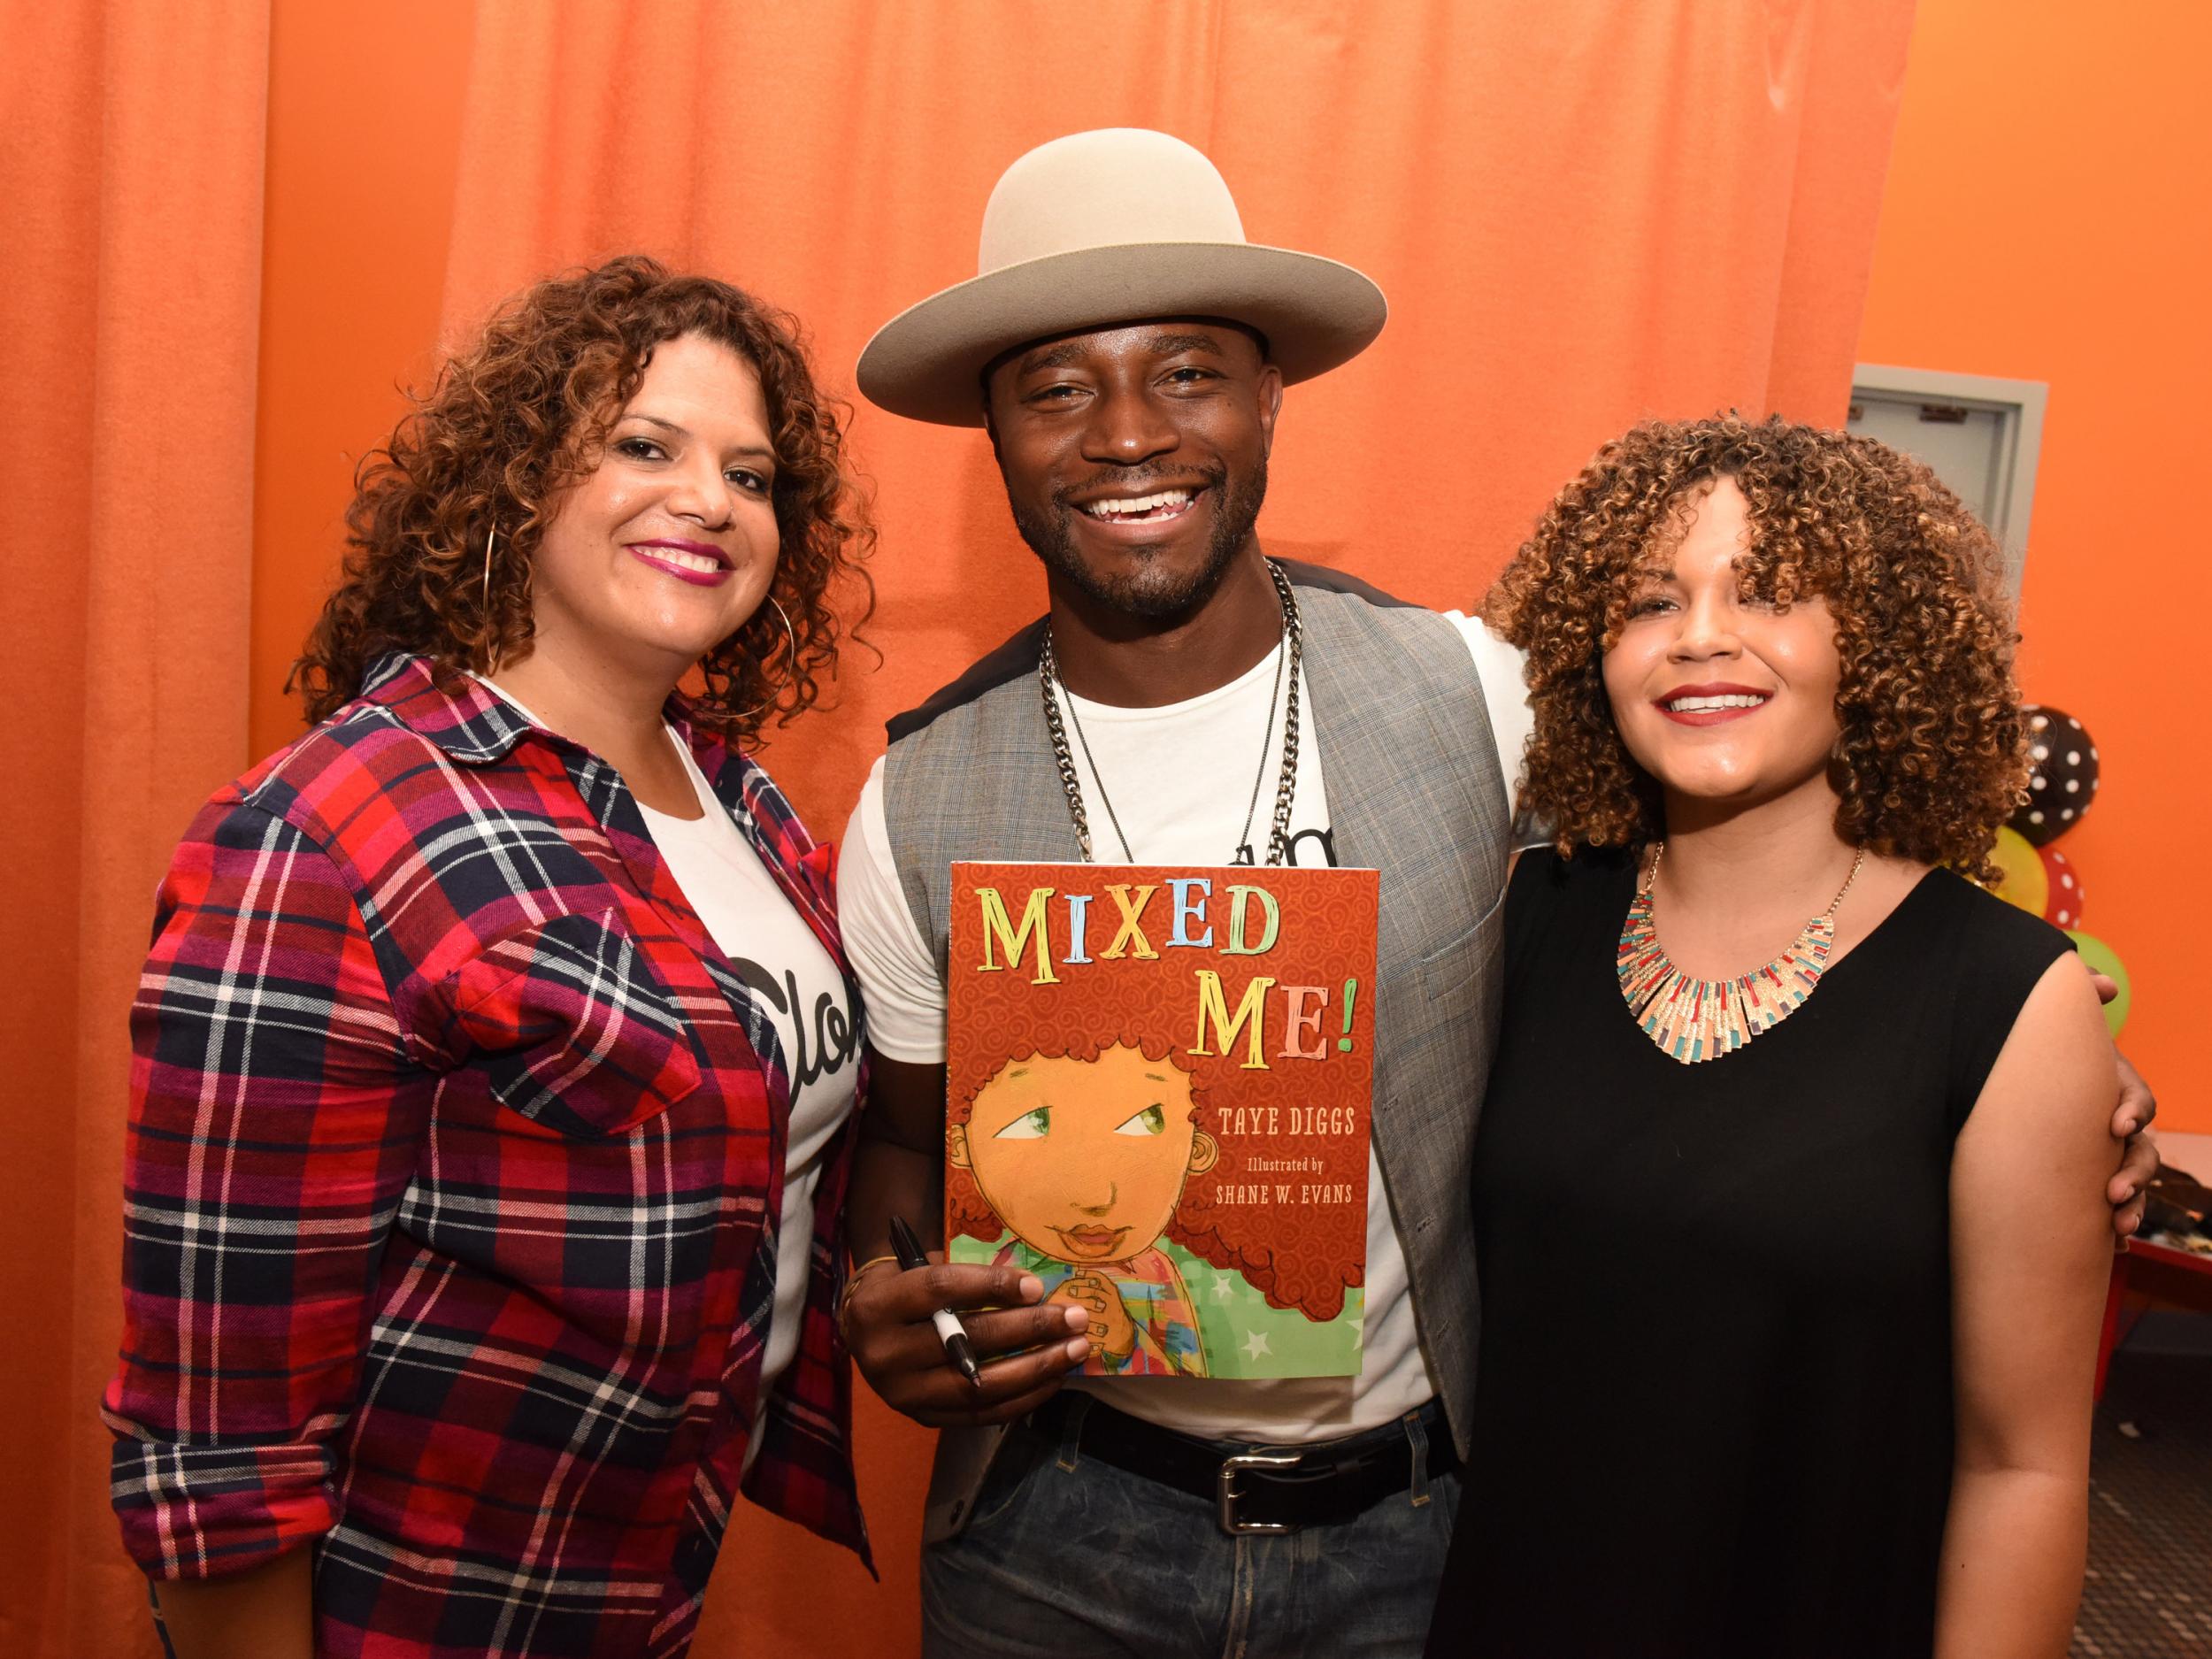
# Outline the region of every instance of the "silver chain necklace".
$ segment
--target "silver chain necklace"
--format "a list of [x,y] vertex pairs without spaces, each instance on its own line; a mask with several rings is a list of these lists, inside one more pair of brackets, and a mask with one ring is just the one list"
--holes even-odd
[[[1302,627],[1294,590],[1280,568],[1271,560],[1265,562],[1282,608],[1283,636],[1278,649],[1275,691],[1271,696],[1268,724],[1243,829],[1228,861],[1232,864],[1249,864],[1248,836],[1273,738],[1275,703],[1287,680],[1279,780],[1265,863],[1269,866],[1289,864],[1289,827],[1295,789],[1300,727],[1299,680],[1302,646]],[[1094,862],[1092,839],[1081,787],[1056,691],[1058,676],[1050,624],[1047,623],[1037,669],[1045,718],[1083,862]],[[1067,713],[1126,862],[1136,863],[1071,700]]]

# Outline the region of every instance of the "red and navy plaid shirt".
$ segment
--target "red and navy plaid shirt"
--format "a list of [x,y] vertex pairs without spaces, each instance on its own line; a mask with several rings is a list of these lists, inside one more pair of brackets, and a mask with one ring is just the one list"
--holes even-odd
[[[472,682],[449,694],[419,658],[382,661],[358,700],[214,797],[186,833],[161,891],[153,948],[133,1008],[134,1068],[126,1181],[125,1339],[104,1412],[117,1435],[111,1490],[130,1553],[157,1579],[230,1574],[311,1538],[319,1654],[675,1655],[687,1647],[755,1425],[760,1363],[772,1310],[789,1102],[788,1067],[772,1025],[681,895],[618,774]],[[773,1389],[746,1495],[866,1555],[849,1458],[849,1371],[833,1325],[841,1265],[833,1247],[853,1140],[850,1125],[824,1161],[798,1355]],[[735,821],[841,970],[827,861],[762,769],[691,730],[677,701],[669,712]]]

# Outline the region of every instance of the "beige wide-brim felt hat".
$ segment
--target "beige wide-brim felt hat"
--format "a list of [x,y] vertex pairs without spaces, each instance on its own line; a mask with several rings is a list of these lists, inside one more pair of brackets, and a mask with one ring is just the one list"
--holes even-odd
[[983,216],[977,276],[921,301],[881,326],[862,352],[856,376],[862,393],[893,413],[941,425],[983,425],[982,370],[1012,348],[1056,335],[1154,318],[1217,316],[1258,330],[1286,382],[1309,379],[1351,359],[1379,334],[1387,307],[1379,286],[1353,267],[1317,256],[1247,242],[1235,204],[1218,172],[1200,150],[1162,132],[1118,127],[1077,134],[1048,142],[1017,159],[995,185]]

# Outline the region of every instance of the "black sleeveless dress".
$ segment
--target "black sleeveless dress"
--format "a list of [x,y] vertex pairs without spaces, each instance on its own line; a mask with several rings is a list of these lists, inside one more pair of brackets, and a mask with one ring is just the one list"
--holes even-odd
[[1474,1447],[1428,1652],[1500,1659],[1862,1659],[1929,1654],[1952,1457],[1947,1175],[1953,1143],[2034,983],[2070,945],[2062,933],[1944,871],[1926,876],[1789,1018],[1732,1056],[1691,1066],[1666,1058],[1636,1025],[1619,994],[1614,962],[1636,874],[1625,855],[1524,855],[1508,896],[1506,1017],[1473,1161],[1473,1200],[1484,1307]]

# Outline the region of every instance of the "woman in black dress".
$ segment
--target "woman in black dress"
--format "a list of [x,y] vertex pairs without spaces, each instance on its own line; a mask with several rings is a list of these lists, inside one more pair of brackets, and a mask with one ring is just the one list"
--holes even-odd
[[1609,448],[1560,495],[1490,599],[1490,622],[1527,652],[1536,724],[1523,804],[1555,833],[1555,846],[1522,856],[1507,897],[1508,1011],[1473,1168],[1485,1336],[1474,1450],[1431,1653],[1647,1659],[1908,1655],[2004,1659],[2065,1652],[2083,1567],[2093,1359],[2107,1270],[2112,1052],[2090,979],[2062,933],[1972,885],[2028,774],[1993,541],[1927,469],[1864,439],[1734,419],[1641,426]]

